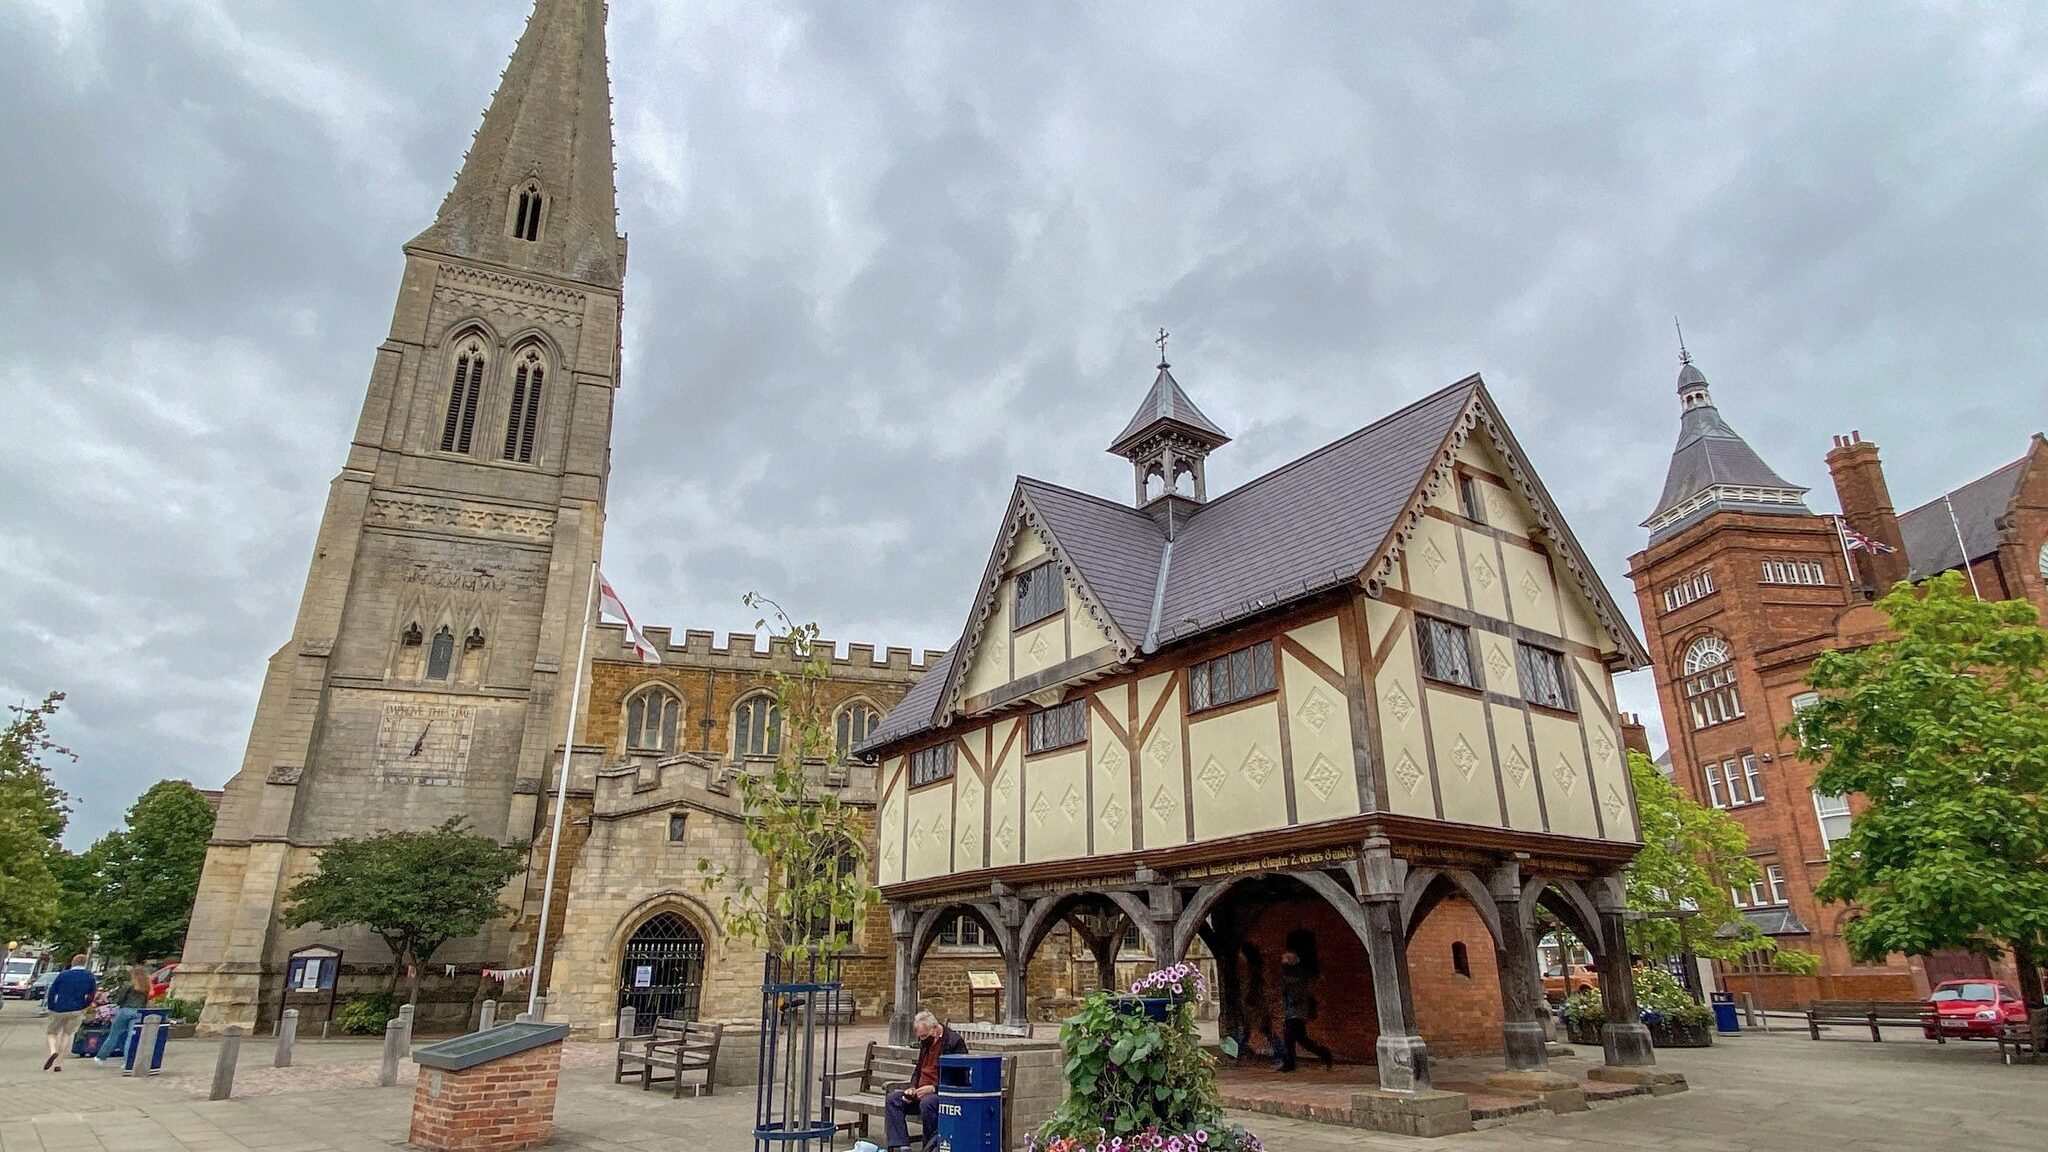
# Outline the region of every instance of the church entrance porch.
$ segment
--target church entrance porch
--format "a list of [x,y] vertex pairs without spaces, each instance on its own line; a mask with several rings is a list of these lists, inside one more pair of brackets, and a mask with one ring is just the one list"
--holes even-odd
[[650,918],[635,931],[622,950],[619,971],[617,1008],[633,1008],[638,1033],[651,1032],[657,1017],[697,1020],[704,968],[705,946],[697,930],[677,912],[662,912]]

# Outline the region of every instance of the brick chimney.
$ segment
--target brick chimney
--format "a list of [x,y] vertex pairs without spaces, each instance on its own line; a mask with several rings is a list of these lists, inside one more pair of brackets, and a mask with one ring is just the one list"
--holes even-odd
[[1639,714],[1623,712],[1620,716],[1620,726],[1622,742],[1627,750],[1641,752],[1647,759],[1652,756],[1646,729]]
[[1847,434],[1834,436],[1834,446],[1826,456],[1843,515],[1849,527],[1894,549],[1889,554],[1875,555],[1865,551],[1852,552],[1860,573],[1861,582],[1882,596],[1895,582],[1906,579],[1909,562],[1876,445],[1861,440],[1858,430]]

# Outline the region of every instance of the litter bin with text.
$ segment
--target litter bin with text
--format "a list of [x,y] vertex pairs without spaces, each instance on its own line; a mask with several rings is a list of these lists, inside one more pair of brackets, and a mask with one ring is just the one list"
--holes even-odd
[[1717,992],[1710,993],[1717,1031],[1724,1034],[1740,1033],[1741,1029],[1733,994],[1728,992]]
[[936,1152],[1001,1152],[1002,1117],[1001,1055],[941,1055],[937,1090],[938,1114]]

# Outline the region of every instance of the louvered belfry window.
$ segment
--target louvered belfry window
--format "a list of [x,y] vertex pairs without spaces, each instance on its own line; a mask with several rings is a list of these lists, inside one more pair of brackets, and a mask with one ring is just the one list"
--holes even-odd
[[529,242],[538,241],[544,200],[542,194],[536,185],[530,185],[519,193],[514,224],[514,237]]
[[511,410],[506,429],[503,455],[505,459],[521,463],[533,463],[540,402],[545,369],[544,361],[538,350],[529,347],[520,358],[515,371]]
[[457,355],[454,381],[445,418],[440,447],[443,452],[470,453],[486,362],[481,343],[471,338]]

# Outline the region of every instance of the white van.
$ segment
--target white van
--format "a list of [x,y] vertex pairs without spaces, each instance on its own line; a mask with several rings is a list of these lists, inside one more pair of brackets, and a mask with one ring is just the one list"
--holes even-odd
[[0,970],[0,996],[15,999],[25,999],[31,997],[31,990],[36,980],[48,967],[47,957],[39,954],[31,955],[18,953],[5,959],[4,970]]

